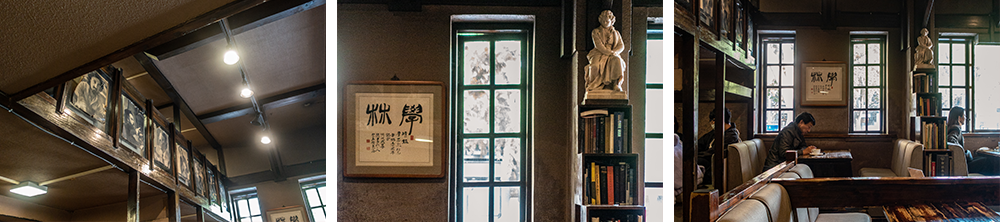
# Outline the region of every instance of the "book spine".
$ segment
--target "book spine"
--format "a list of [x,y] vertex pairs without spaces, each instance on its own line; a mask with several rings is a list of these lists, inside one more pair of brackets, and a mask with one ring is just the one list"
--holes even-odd
[[605,118],[599,117],[597,120],[595,138],[596,141],[595,148],[597,152],[595,153],[604,153],[603,151],[604,143],[604,139],[603,135],[605,134]]
[[593,193],[592,200],[592,204],[600,204],[600,187],[598,186],[599,180],[599,176],[598,178],[599,171],[597,169],[596,163],[592,162],[591,163],[591,179],[592,177],[591,185]]
[[600,174],[599,177],[599,188],[600,192],[599,203],[602,204],[606,204],[609,202],[607,185],[608,182],[606,178],[608,173],[606,168],[602,166],[598,166]]
[[606,130],[605,139],[606,143],[604,149],[605,147],[605,153],[614,153],[613,148],[612,150],[613,145],[614,137],[613,139],[614,131],[614,118],[613,116],[609,116],[605,119],[607,119]]
[[624,153],[623,145],[624,139],[624,112],[616,112],[615,115],[616,119],[615,132],[616,133],[615,138],[615,148],[616,152],[620,153]]
[[605,166],[608,172],[607,173],[608,200],[608,204],[613,204],[617,203],[616,195],[618,187],[616,187],[615,178],[616,178],[615,173],[616,172],[613,168],[613,166]]
[[591,185],[591,179],[592,179],[590,175],[591,173],[590,166],[584,166],[583,169],[583,180],[582,178],[583,184],[584,194],[583,201],[586,206],[586,204],[590,204],[592,203],[591,199],[592,195],[591,189],[590,191]]

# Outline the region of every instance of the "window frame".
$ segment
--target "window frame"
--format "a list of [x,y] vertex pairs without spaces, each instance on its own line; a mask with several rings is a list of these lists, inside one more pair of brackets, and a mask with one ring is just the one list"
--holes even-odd
[[[795,60],[795,52],[796,38],[795,34],[761,34],[759,38],[761,50],[758,50],[760,61],[760,71],[761,86],[760,111],[760,128],[759,132],[766,133],[778,133],[786,125],[781,122],[781,113],[787,111],[792,113],[787,117],[791,123],[795,117],[796,111],[796,105],[795,101],[796,93],[795,88],[798,84],[795,80],[795,72],[798,68],[798,61]],[[792,63],[782,63],[783,49],[779,46],[778,59],[778,63],[768,63],[767,52],[767,45],[772,43],[784,44],[789,43],[793,45],[792,59]],[[770,88],[778,88],[779,105],[775,108],[768,108],[767,103],[767,93]],[[788,86],[782,86],[780,75],[782,65],[792,67],[792,83]],[[778,66],[778,86],[772,86],[767,85],[768,66]],[[768,111],[778,111],[778,127],[774,130],[767,130],[768,117],[767,115]],[[792,99],[788,100],[790,104],[789,108],[781,108],[780,99],[782,96],[782,89],[791,89],[792,93]]]
[[[327,210],[327,206],[329,206],[326,201],[323,200],[323,194],[319,190],[319,188],[328,186],[326,185],[325,177],[319,180],[307,181],[300,181],[300,191],[302,195],[305,205],[307,211],[311,221],[316,221],[313,213],[313,209],[322,208],[324,214],[324,218],[329,218],[330,214]],[[315,191],[320,202],[320,205],[313,207],[309,201],[308,194],[306,193],[310,190]]]
[[[872,43],[876,43],[880,46],[879,53],[879,63],[868,63],[868,60],[860,64],[855,64],[853,60],[849,61],[850,84],[849,85],[849,111],[848,115],[850,116],[849,129],[849,133],[882,133],[886,132],[886,107],[885,103],[886,93],[886,65],[887,53],[885,49],[887,48],[887,36],[883,35],[851,35],[850,44],[850,55],[854,56],[854,49],[853,45],[860,43],[865,44],[866,48],[865,54],[867,59],[869,50],[867,50],[868,45]],[[868,67],[875,66],[879,67],[879,86],[854,86],[855,71],[853,71],[856,65],[864,66],[866,75],[868,72]],[[869,108],[866,103],[864,108],[855,108],[855,104],[854,97],[856,88],[869,89],[875,88],[879,90],[879,108]],[[879,122],[878,129],[870,129],[868,124],[865,125],[866,130],[856,130],[854,127],[855,122],[854,111],[863,111],[867,113],[871,111],[879,111],[878,122]]]
[[[452,167],[451,193],[457,194],[451,198],[452,206],[450,215],[453,221],[464,221],[464,188],[488,187],[488,221],[494,221],[496,207],[495,192],[496,188],[518,188],[520,204],[519,221],[531,221],[531,203],[532,163],[530,163],[532,138],[531,111],[534,42],[534,23],[528,22],[454,22],[451,35],[453,44],[452,53],[452,98],[453,104],[451,111],[452,149],[451,159],[455,161]],[[521,53],[521,84],[496,85],[496,68],[490,67],[490,83],[485,85],[464,85],[464,57],[463,50],[464,42],[483,40],[491,41],[490,56],[491,66],[495,64],[495,55],[493,51],[496,41],[511,40],[522,40]],[[464,133],[464,94],[466,90],[488,90],[490,107],[489,114],[492,118],[495,114],[496,90],[507,90],[516,89],[520,91],[521,110],[520,133],[494,133],[495,121],[489,121],[490,128],[487,133]],[[495,167],[496,155],[494,145],[498,138],[520,138],[519,182],[496,182]],[[489,170],[486,182],[464,181],[464,139],[488,139],[490,154],[488,160]],[[462,35],[458,33],[482,33],[482,35]]]
[[[970,115],[975,108],[974,100],[969,99],[975,96],[972,94],[975,81],[973,78],[974,61],[975,59],[973,50],[975,45],[974,37],[970,36],[939,36],[935,45],[937,47],[935,61],[937,63],[938,79],[937,83],[938,91],[941,95],[941,114],[946,117],[950,112],[955,103],[952,100],[954,90],[959,89],[965,92],[964,102],[965,106],[965,114],[967,121],[963,130],[967,132],[982,131],[990,131],[988,130],[977,130],[970,123],[975,123],[975,115]],[[953,47],[956,43],[961,44],[965,44],[965,63],[953,63],[955,62],[944,63],[940,62],[943,55],[940,51],[942,43],[947,43],[949,46],[948,56],[954,61],[954,51]],[[965,86],[955,86],[953,68],[957,66],[964,66]],[[949,85],[945,86],[941,85],[941,81],[944,77],[941,72],[946,65],[949,69],[948,74],[948,81]],[[942,91],[944,89],[949,89],[949,94],[945,95]],[[946,97],[950,103],[944,107]]]
[[[240,191],[230,193],[230,197],[232,198],[234,212],[236,221],[244,221],[245,218],[247,222],[248,221],[252,221],[251,217],[252,218],[256,217],[260,217],[262,222],[267,220],[264,217],[264,210],[259,208],[260,206],[260,199],[257,192],[255,188],[251,188],[250,190],[242,191],[243,189]],[[246,201],[249,208],[250,204],[249,203],[250,199],[257,199],[258,203],[258,208],[259,214],[253,214],[251,209],[247,209],[250,215],[246,216],[240,215],[240,208],[239,201]]]

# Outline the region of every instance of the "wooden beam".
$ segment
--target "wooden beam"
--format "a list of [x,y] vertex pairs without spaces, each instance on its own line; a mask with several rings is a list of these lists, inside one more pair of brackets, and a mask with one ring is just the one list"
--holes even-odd
[[926,7],[926,9],[924,15],[923,26],[926,27],[928,26],[930,20],[928,19],[931,17],[934,3],[934,0],[928,0]]
[[[134,55],[134,57],[157,83],[177,106],[180,112],[184,114],[212,147],[216,149],[221,149],[221,146],[215,138],[211,134],[204,125],[196,116],[191,109],[165,76],[163,74],[153,62],[151,58],[144,53],[138,53]],[[176,125],[179,125],[179,118],[175,118]],[[175,117],[177,114],[175,111]]]
[[[715,126],[715,136],[712,146],[715,147],[711,162],[699,164],[700,165],[710,165],[712,169],[711,172],[706,172],[706,177],[711,176],[712,184],[716,187],[726,187],[726,178],[724,172],[724,168],[725,164],[724,153],[726,149],[725,142],[725,134],[723,131],[725,122],[723,121],[724,117],[724,110],[726,109],[725,102],[726,95],[725,90],[715,90],[714,116],[716,117]],[[716,81],[713,82],[716,89],[724,89],[727,81],[723,81],[726,79],[726,55],[721,53],[716,53],[716,59],[714,73],[704,73],[710,75],[714,75]],[[699,120],[696,117],[695,121]]]
[[[285,166],[286,170],[286,177],[295,177],[322,173],[326,172],[326,160],[316,160],[309,162]],[[261,171],[259,172],[251,173],[229,178],[226,182],[226,187],[238,187],[255,184],[263,182],[273,181],[275,179],[270,171]]]
[[167,202],[166,207],[167,217],[169,222],[181,222],[181,218],[180,199],[179,200],[180,195],[174,191],[167,191]]
[[[296,90],[265,98],[259,101],[263,106],[265,110],[272,109],[300,102],[321,96],[325,96],[325,83],[320,84]],[[242,116],[254,114],[254,111],[251,103],[242,104],[217,111],[198,116],[197,118],[204,124],[208,124]]]
[[135,169],[129,169],[128,176],[128,197],[126,205],[127,219],[126,221],[131,222],[140,222],[139,212],[140,214],[139,197],[140,199],[139,190],[140,182],[139,177],[140,173]]
[[200,205],[195,204],[196,212],[196,222],[205,222],[205,212],[204,208]]
[[64,83],[86,73],[111,64],[134,55],[141,53],[147,49],[163,44],[200,28],[253,7],[264,2],[264,0],[237,0],[205,13],[178,25],[115,51],[98,59],[74,68],[55,77],[20,91],[12,94],[11,99],[15,101],[26,98],[37,93]]
[[917,178],[897,177],[889,178],[867,177],[857,177],[853,178],[828,178],[796,179],[792,180],[783,178],[771,180],[782,185],[789,194],[793,207],[837,207],[860,206],[879,206],[904,203],[935,202],[961,201],[966,202],[981,202],[988,205],[995,205],[1000,204],[1000,177],[939,177]]
[[[677,48],[680,52],[680,66],[682,70],[682,96],[683,122],[683,137],[681,138],[683,146],[682,163],[683,180],[682,196],[683,200],[690,200],[695,185],[695,173],[698,165],[696,161],[698,124],[694,121],[698,119],[698,100],[699,76],[698,71],[699,65],[697,61],[699,57],[700,46],[697,32],[692,34],[681,34],[678,40],[682,43],[677,45]],[[691,221],[691,201],[683,201],[682,204],[683,211],[682,215],[687,221]]]

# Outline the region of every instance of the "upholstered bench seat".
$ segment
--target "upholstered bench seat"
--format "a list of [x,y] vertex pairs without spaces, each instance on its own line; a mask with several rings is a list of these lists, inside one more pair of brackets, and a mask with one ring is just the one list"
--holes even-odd
[[891,158],[891,168],[863,168],[858,171],[861,177],[909,177],[908,167],[919,169],[922,169],[923,145],[917,142],[905,139],[897,139],[893,147]]
[[728,191],[753,178],[767,169],[763,169],[767,155],[766,150],[761,139],[755,138],[756,139],[747,140],[737,143],[731,144],[727,147],[728,157],[726,164],[726,179],[725,190]]
[[[817,208],[796,209],[795,215],[793,215],[791,201],[787,192],[780,184],[774,183],[770,183],[753,194],[750,198],[764,203],[770,218],[770,222],[789,222],[793,221],[804,222],[852,222],[856,221],[865,222],[870,222],[872,218],[868,215],[863,213],[827,213],[819,214]],[[804,213],[807,215],[802,215]]]
[[898,175],[890,169],[884,168],[862,168],[859,172],[861,176],[866,177],[898,177]]
[[871,217],[867,214],[861,213],[824,213],[819,215],[815,221],[818,222],[837,222],[858,221],[871,221]]
[[768,211],[766,207],[762,202],[755,200],[748,200],[750,199],[739,202],[736,206],[729,210],[718,219],[717,222],[771,222],[770,220]]

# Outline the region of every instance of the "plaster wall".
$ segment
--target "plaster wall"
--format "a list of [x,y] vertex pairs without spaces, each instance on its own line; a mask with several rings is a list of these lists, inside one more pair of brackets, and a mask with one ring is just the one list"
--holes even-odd
[[67,221],[71,218],[71,214],[66,211],[37,204],[6,196],[0,195],[0,214],[22,218],[44,221]]

